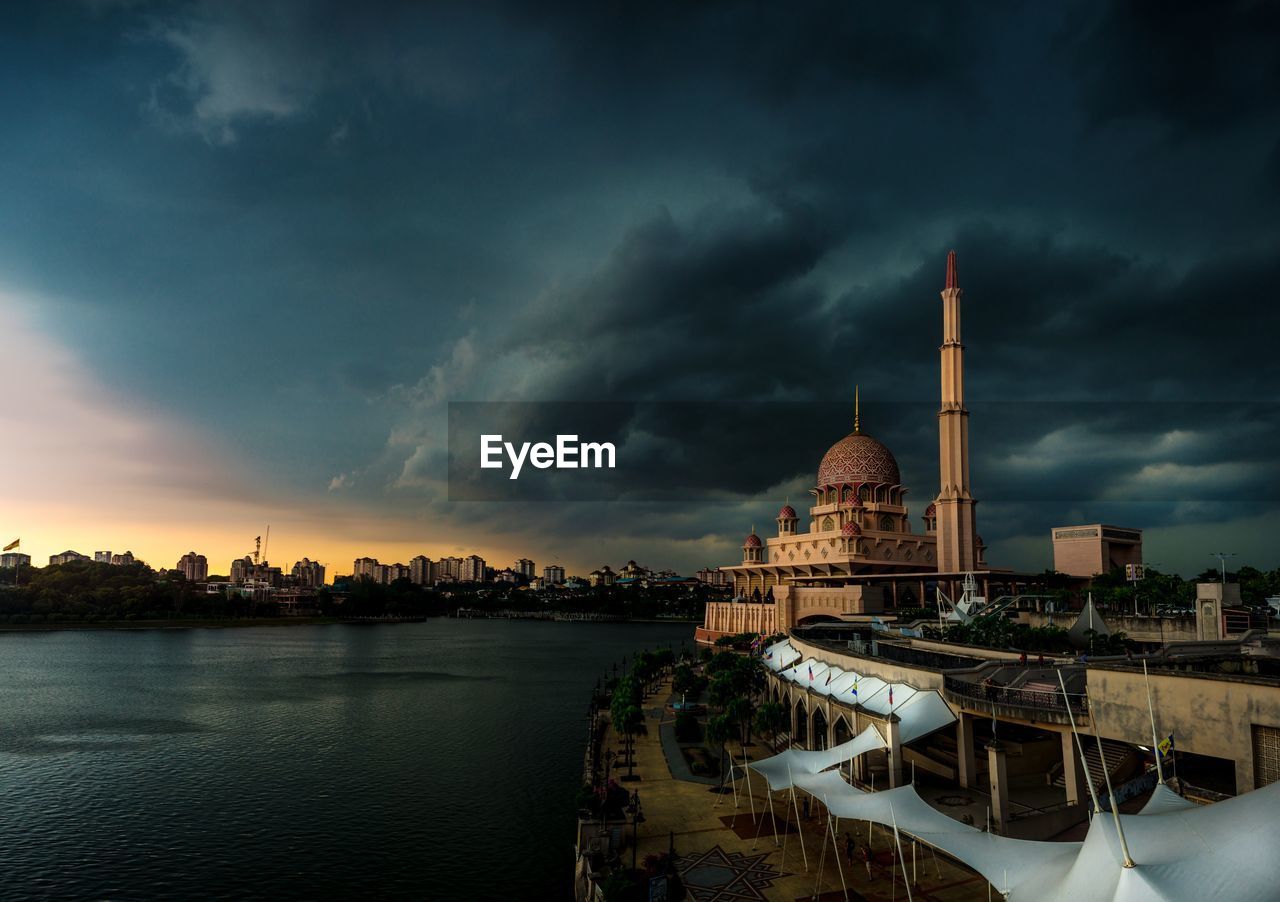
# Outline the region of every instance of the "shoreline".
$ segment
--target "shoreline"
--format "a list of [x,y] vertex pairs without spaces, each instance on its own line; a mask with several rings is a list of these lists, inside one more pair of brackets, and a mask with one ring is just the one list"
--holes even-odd
[[[280,627],[326,625],[358,625],[418,623],[433,619],[450,619],[447,614],[427,617],[373,618],[301,617],[267,618],[166,620],[108,621],[71,621],[51,623],[0,624],[0,634],[11,633],[71,631],[133,631],[156,630],[231,629],[254,627]],[[661,619],[623,619],[615,623],[660,624],[697,623],[693,620]]]

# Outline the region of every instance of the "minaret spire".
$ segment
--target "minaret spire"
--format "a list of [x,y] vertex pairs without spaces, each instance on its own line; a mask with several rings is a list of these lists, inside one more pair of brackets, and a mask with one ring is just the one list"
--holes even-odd
[[963,293],[958,284],[956,254],[953,250],[948,253],[945,286],[941,294],[943,305],[943,342],[940,349],[941,403],[938,417],[940,458],[940,491],[935,503],[937,515],[937,562],[939,571],[955,573],[972,572],[980,564],[973,499],[969,483],[968,411],[964,399],[964,347],[961,341],[961,300]]
[[859,386],[855,383],[855,407],[854,430],[855,434],[860,431],[860,414],[859,391]]

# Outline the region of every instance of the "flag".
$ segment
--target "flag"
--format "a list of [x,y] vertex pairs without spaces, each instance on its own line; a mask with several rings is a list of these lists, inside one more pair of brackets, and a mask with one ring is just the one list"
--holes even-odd
[[831,674],[829,670],[829,672],[824,685],[830,685],[831,679]]
[[855,676],[855,680],[851,688],[852,694],[856,698],[858,694],[858,680]]
[[772,652],[768,652],[764,655],[766,659],[771,659],[773,655]]
[[1174,737],[1172,733],[1158,744],[1158,748],[1161,755],[1166,757],[1172,752],[1174,745]]
[[889,690],[888,701],[891,708],[893,704],[893,689],[891,684]]
[[4,546],[3,550],[7,552],[19,547],[20,539],[16,539]]
[[811,683],[813,681],[814,677],[811,664],[808,668],[808,678]]

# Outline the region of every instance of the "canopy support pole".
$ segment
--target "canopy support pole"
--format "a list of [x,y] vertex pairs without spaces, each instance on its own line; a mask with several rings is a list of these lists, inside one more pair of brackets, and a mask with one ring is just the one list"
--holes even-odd
[[906,887],[908,902],[912,902],[911,886],[906,873],[906,865],[902,850],[900,835],[896,822],[896,815],[891,801],[890,809],[898,860],[904,876],[904,883]]
[[838,843],[838,817],[834,818],[834,827],[829,814],[828,824],[828,828],[831,832],[834,852],[837,864],[837,868],[841,883],[842,891],[846,901],[848,900],[848,894],[847,885],[843,876],[842,865],[840,859]]
[[1065,683],[1059,668],[1057,674],[1062,692],[1064,704],[1068,714],[1071,728],[1076,744],[1094,807],[1095,814],[1102,813],[1092,777],[1090,772],[1080,736],[1076,726],[1065,688]]
[[829,835],[829,831],[823,828],[823,841],[816,871],[816,876],[815,885],[812,898],[815,900],[819,898],[825,860],[825,852]]
[[750,778],[750,769],[747,757],[745,746],[743,746],[744,763],[743,768],[747,784],[747,789],[748,797],[751,809],[752,822],[756,822],[756,816],[754,806],[754,800],[753,791]]
[[1147,661],[1144,657],[1143,662],[1144,676],[1153,741],[1153,750],[1159,783],[1164,783],[1164,778],[1162,764],[1162,754],[1159,747],[1159,743],[1154,716]]
[[803,829],[798,802],[795,792],[795,788],[791,772],[790,766],[788,763],[788,780],[791,785],[790,788],[791,799],[797,822],[797,830],[806,872],[808,871],[807,855],[803,838]]
[[1130,854],[1118,811],[1118,804],[1114,797],[1114,793],[1111,782],[1100,735],[1095,733],[1100,761],[1103,772],[1108,794],[1109,802],[1124,859],[1124,868],[1134,868],[1135,864]]

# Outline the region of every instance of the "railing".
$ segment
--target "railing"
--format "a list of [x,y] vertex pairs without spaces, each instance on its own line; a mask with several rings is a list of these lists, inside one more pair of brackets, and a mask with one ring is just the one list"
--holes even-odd
[[909,665],[914,665],[935,670],[969,669],[984,663],[983,659],[924,650],[882,641],[873,642],[872,654],[876,657]]
[[962,680],[955,677],[944,676],[944,689],[949,694],[992,704],[1051,711],[1066,712],[1068,707],[1075,712],[1088,713],[1087,695],[1074,693],[1063,694],[1060,690],[1049,691],[1009,687],[993,684],[984,685],[979,683]]

